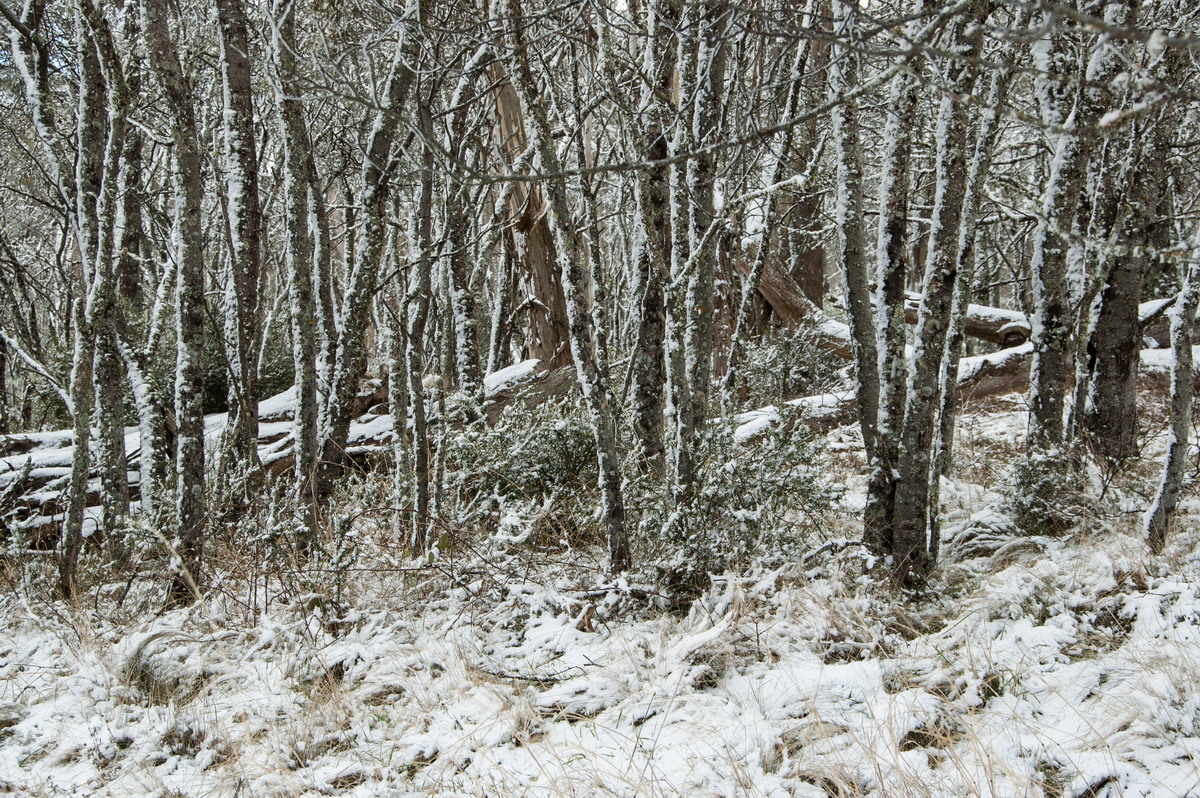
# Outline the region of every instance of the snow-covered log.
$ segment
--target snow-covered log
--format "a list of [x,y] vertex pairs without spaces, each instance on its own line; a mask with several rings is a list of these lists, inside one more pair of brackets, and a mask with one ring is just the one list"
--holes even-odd
[[[974,304],[970,304],[967,309],[964,331],[966,335],[1007,348],[1019,346],[1029,339],[1031,332],[1030,324],[1025,314],[1020,311]],[[910,291],[905,298],[905,320],[910,324],[917,323],[920,295]]]

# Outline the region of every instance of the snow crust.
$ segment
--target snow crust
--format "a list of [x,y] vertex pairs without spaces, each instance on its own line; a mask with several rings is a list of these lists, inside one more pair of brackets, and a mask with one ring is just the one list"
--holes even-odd
[[[347,534],[377,568],[254,587],[216,573],[217,590],[196,608],[155,615],[161,602],[142,579],[119,604],[120,585],[71,611],[47,611],[32,580],[0,596],[0,790],[20,795],[186,796],[806,796],[1195,796],[1200,772],[1200,502],[1187,495],[1168,551],[1156,559],[1114,522],[1101,524],[1076,540],[1027,537],[1000,509],[995,452],[1021,450],[1027,413],[1018,410],[962,415],[955,480],[943,480],[945,562],[927,594],[906,601],[878,583],[859,544],[834,529],[817,531],[788,556],[789,566],[721,577],[685,615],[670,614],[655,592],[603,581],[598,570],[577,565],[602,556],[585,550],[539,560],[501,534],[481,544],[472,559],[421,565],[396,559],[391,529],[362,517]],[[849,533],[865,496],[866,476],[843,472]],[[861,440],[849,426],[831,433],[830,448],[843,462],[861,455]],[[382,415],[363,418],[359,440],[390,429]],[[771,426],[775,408],[738,417],[740,424]],[[1136,518],[1138,493],[1130,492],[1117,504]],[[842,401],[832,395],[805,401],[815,407]]]
[[540,359],[529,359],[486,375],[484,379],[485,393],[490,396],[527,378],[538,370],[541,363]]
[[621,590],[590,592],[549,571],[489,586],[480,578],[455,585],[435,574],[380,579],[353,609],[313,596],[297,596],[239,623],[220,603],[122,627],[100,617],[33,616],[13,594],[0,601],[0,778],[19,794],[158,795],[556,795],[820,796],[833,784],[865,796],[1024,796],[1051,782],[1075,796],[1104,781],[1122,796],[1191,796],[1200,776],[1200,563],[1194,556],[1177,576],[1139,579],[1136,564],[1112,551],[1058,547],[1051,554],[969,579],[956,607],[944,602],[918,633],[897,633],[898,610],[847,574],[845,561],[722,580],[685,618],[652,611],[619,618],[633,600]]

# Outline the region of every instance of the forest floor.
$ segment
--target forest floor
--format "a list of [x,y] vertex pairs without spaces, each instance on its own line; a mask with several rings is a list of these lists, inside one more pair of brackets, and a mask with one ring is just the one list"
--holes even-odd
[[1136,530],[1161,460],[1161,436],[1148,439],[1145,459],[1119,474],[1093,473],[1085,519],[1075,533],[1053,538],[1024,536],[1001,510],[1008,463],[1021,451],[1025,414],[1015,396],[961,416],[955,477],[943,483],[945,562],[921,594],[898,596],[881,585],[855,538],[865,490],[860,440],[853,428],[835,430],[826,442],[827,471],[846,486],[840,506],[813,528],[788,565],[721,577],[688,610],[671,612],[656,594],[654,569],[635,572],[614,586],[598,568],[600,550],[551,551],[485,535],[433,564],[398,560],[387,524],[364,515],[351,526],[357,549],[353,570],[273,577],[231,551],[215,555],[220,581],[204,602],[188,609],[155,614],[162,586],[113,580],[70,609],[47,600],[48,563],[10,563],[0,607],[0,791],[32,796],[697,796],[1045,796],[1052,798],[1200,795],[1200,502],[1188,493],[1167,552],[1151,557]]

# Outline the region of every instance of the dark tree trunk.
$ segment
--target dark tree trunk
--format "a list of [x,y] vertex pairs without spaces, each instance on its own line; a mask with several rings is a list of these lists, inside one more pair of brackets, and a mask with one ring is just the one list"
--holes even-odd
[[[664,287],[669,274],[671,258],[670,250],[668,172],[666,166],[655,166],[639,172],[635,185],[638,207],[638,219],[643,235],[637,263],[638,286],[640,290],[637,344],[633,352],[632,393],[633,428],[641,448],[641,461],[654,471],[662,472],[664,447],[665,323]],[[646,62],[654,65],[652,79],[643,86],[636,132],[639,149],[647,160],[663,162],[668,154],[666,131],[667,104],[674,74],[675,58],[672,31],[678,22],[678,4],[664,1],[655,5],[652,13],[647,13]]]
[[259,168],[254,126],[252,79],[246,12],[241,0],[215,0],[219,28],[220,60],[224,112],[222,117],[225,158],[226,206],[228,218],[230,280],[226,289],[226,307],[225,346],[230,365],[227,440],[230,460],[221,464],[226,472],[231,466],[252,467],[257,464],[259,315],[258,289],[261,266],[261,217],[258,180]]
[[206,521],[204,423],[203,411],[205,302],[202,203],[203,198],[202,159],[192,99],[192,89],[178,57],[163,5],[152,0],[144,3],[147,42],[152,65],[166,93],[168,111],[171,116],[174,151],[174,244],[177,262],[176,283],[176,324],[177,346],[175,391],[176,437],[176,536],[172,544],[181,564],[169,591],[173,602],[196,596],[200,584]]
[[311,144],[300,98],[301,88],[297,73],[299,66],[294,47],[294,4],[285,0],[276,0],[273,48],[275,60],[275,96],[281,131],[281,146],[284,163],[284,189],[287,226],[286,271],[290,303],[290,318],[297,405],[294,418],[295,496],[303,513],[309,540],[315,536],[316,492],[314,482],[317,466],[317,355],[320,336],[314,285],[314,244],[309,224],[311,187],[315,181],[311,169]]
[[[1101,38],[1087,58],[1088,83],[1074,92],[1074,110],[1068,108],[1072,97],[1065,87],[1050,79],[1042,89],[1044,123],[1070,129],[1054,134],[1055,149],[1045,190],[1031,265],[1034,288],[1034,310],[1033,329],[1034,361],[1030,402],[1030,443],[1034,448],[1054,449],[1064,440],[1064,396],[1068,375],[1073,362],[1073,320],[1066,262],[1071,245],[1063,231],[1070,231],[1076,216],[1076,209],[1085,188],[1089,161],[1098,139],[1097,122],[1108,105],[1108,84],[1121,64],[1107,38]],[[1136,15],[1137,0],[1125,0],[1107,11],[1106,16],[1118,27]],[[1068,42],[1056,41],[1050,45],[1053,68],[1069,74],[1073,59],[1067,55]]]
[[[877,452],[880,387],[876,333],[870,297],[866,232],[863,221],[863,172],[857,98],[851,96],[832,109],[832,130],[837,168],[837,195],[835,217],[838,234],[838,259],[845,276],[847,308],[856,365],[858,402],[862,433],[868,461],[873,462]],[[829,95],[831,99],[841,99],[858,86],[856,56],[853,46],[856,8],[841,0],[834,0],[833,6],[835,39],[832,47],[829,75]]]
[[921,579],[936,562],[938,546],[929,533],[931,479],[937,479],[934,459],[943,374],[942,366],[951,319],[962,243],[960,235],[968,189],[968,106],[955,98],[970,95],[975,82],[975,69],[970,65],[979,50],[983,27],[991,6],[990,0],[975,0],[952,28],[953,40],[963,52],[963,62],[952,65],[953,94],[942,99],[937,135],[937,184],[924,281],[924,292],[915,336],[911,372],[897,454],[894,516],[891,525],[891,548],[895,573],[903,580]]
[[1132,166],[1132,174],[1119,180],[1123,208],[1116,239],[1119,246],[1110,261],[1088,349],[1094,368],[1084,422],[1093,446],[1099,455],[1116,463],[1138,453],[1137,375],[1142,339],[1139,311],[1142,285],[1150,264],[1161,201],[1167,189],[1166,161],[1168,149],[1165,130],[1168,117],[1150,121],[1151,130],[1134,130],[1134,137],[1141,140],[1140,156]]
[[[416,213],[416,240],[409,243],[415,254],[410,257],[414,270],[406,299],[408,322],[406,341],[406,364],[408,380],[408,402],[412,420],[413,438],[412,446],[415,499],[409,543],[414,553],[423,553],[429,543],[431,453],[424,382],[426,329],[430,306],[433,237],[432,220],[434,151],[428,144],[423,147],[423,162]],[[418,123],[427,141],[432,141],[433,131],[430,109],[421,96],[418,100]]]

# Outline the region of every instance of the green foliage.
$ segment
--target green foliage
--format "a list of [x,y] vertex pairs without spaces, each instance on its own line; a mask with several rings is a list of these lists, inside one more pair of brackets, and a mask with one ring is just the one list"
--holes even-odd
[[[735,440],[733,424],[723,419],[708,425],[695,444],[696,479],[690,490],[676,496],[667,476],[626,463],[625,505],[635,547],[635,558],[646,564],[656,564],[689,578],[747,565],[752,561],[784,558],[815,519],[835,501],[836,494],[823,477],[816,437],[802,424],[787,424],[742,443]],[[442,509],[458,528],[492,529],[499,539],[542,546],[572,546],[601,544],[595,445],[589,422],[578,404],[547,403],[530,408],[517,404],[507,409],[493,427],[471,425],[447,440],[446,476],[449,500]],[[625,451],[633,451],[632,442],[626,441]]]
[[588,422],[579,406],[548,402],[531,407],[519,402],[507,409],[492,427],[473,423],[447,441],[447,488],[456,498],[457,510],[455,523],[461,526],[501,526],[512,513],[533,518],[532,525],[545,532],[552,528],[569,542],[579,531],[594,530],[594,508],[598,500],[595,440]]
[[1006,511],[1026,534],[1060,536],[1069,532],[1077,525],[1082,514],[1086,513],[1090,504],[1082,487],[1083,479],[1077,459],[1068,453],[1054,451],[1050,452],[1032,452],[1015,461],[1008,477]]
[[840,364],[832,354],[817,344],[816,332],[810,325],[803,325],[796,329],[771,328],[757,341],[749,342],[740,365],[740,378],[744,381],[745,393],[743,398],[745,407],[758,407],[788,399],[825,392],[834,383]]
[[721,421],[704,430],[695,447],[695,480],[690,490],[674,498],[658,478],[646,478],[637,488],[645,497],[630,501],[648,506],[642,525],[646,535],[652,539],[662,536],[676,549],[671,569],[682,574],[707,574],[747,565],[752,561],[768,561],[785,557],[801,540],[803,531],[838,499],[836,490],[825,480],[819,461],[820,452],[815,435],[800,423],[785,424],[743,443],[735,440],[733,426]]

